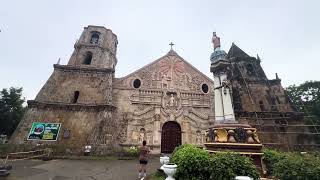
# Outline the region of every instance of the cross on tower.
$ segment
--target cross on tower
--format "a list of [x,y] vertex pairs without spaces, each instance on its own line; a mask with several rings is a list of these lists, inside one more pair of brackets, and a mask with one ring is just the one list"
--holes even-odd
[[173,44],[174,45],[176,45],[171,42],[169,45],[171,46],[171,51],[172,49]]

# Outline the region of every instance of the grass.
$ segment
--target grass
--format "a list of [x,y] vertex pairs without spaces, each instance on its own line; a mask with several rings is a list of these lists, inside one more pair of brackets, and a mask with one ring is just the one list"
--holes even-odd
[[158,171],[152,174],[151,175],[148,179],[149,180],[165,180],[165,178],[166,178],[164,174],[163,174]]

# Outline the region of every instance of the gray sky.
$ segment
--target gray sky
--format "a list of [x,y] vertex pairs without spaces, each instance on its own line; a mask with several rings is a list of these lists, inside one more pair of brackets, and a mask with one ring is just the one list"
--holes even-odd
[[73,45],[86,25],[101,25],[111,29],[118,37],[118,63],[116,69],[116,77],[122,77],[166,54],[170,48],[168,44],[172,41],[176,44],[174,48],[177,53],[212,79],[209,69],[210,64],[209,57],[213,50],[211,42],[212,31],[216,31],[222,42],[222,48],[228,51],[233,42],[250,55],[255,57],[258,53],[262,60],[262,65],[269,79],[275,78],[274,73],[278,73],[285,87],[292,84],[299,84],[307,80],[319,80],[320,74],[319,44],[320,40],[320,1],[272,0],[232,0],[207,0],[190,1],[186,0],[175,1],[171,0],[129,0],[125,1],[117,0],[113,1],[105,0],[98,1],[68,0],[2,0],[0,6],[0,89],[13,86],[24,88],[24,96],[28,99],[33,99],[49,77],[53,71],[53,65],[61,56],[61,63],[66,64],[73,50]]

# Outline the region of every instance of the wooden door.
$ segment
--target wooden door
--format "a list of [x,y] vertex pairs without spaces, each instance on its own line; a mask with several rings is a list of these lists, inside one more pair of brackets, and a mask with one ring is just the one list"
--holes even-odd
[[180,145],[181,145],[181,129],[180,125],[176,122],[172,121],[169,121],[164,124],[162,128],[161,139],[161,152],[164,153],[172,153],[175,148],[176,147]]

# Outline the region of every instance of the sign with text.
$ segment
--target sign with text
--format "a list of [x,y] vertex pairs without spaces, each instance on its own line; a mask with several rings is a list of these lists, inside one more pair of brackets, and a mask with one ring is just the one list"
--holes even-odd
[[32,122],[32,126],[28,136],[28,140],[37,140],[52,141],[56,141],[58,137],[59,132],[61,125],[61,123],[48,123],[34,122],[33,124]]

